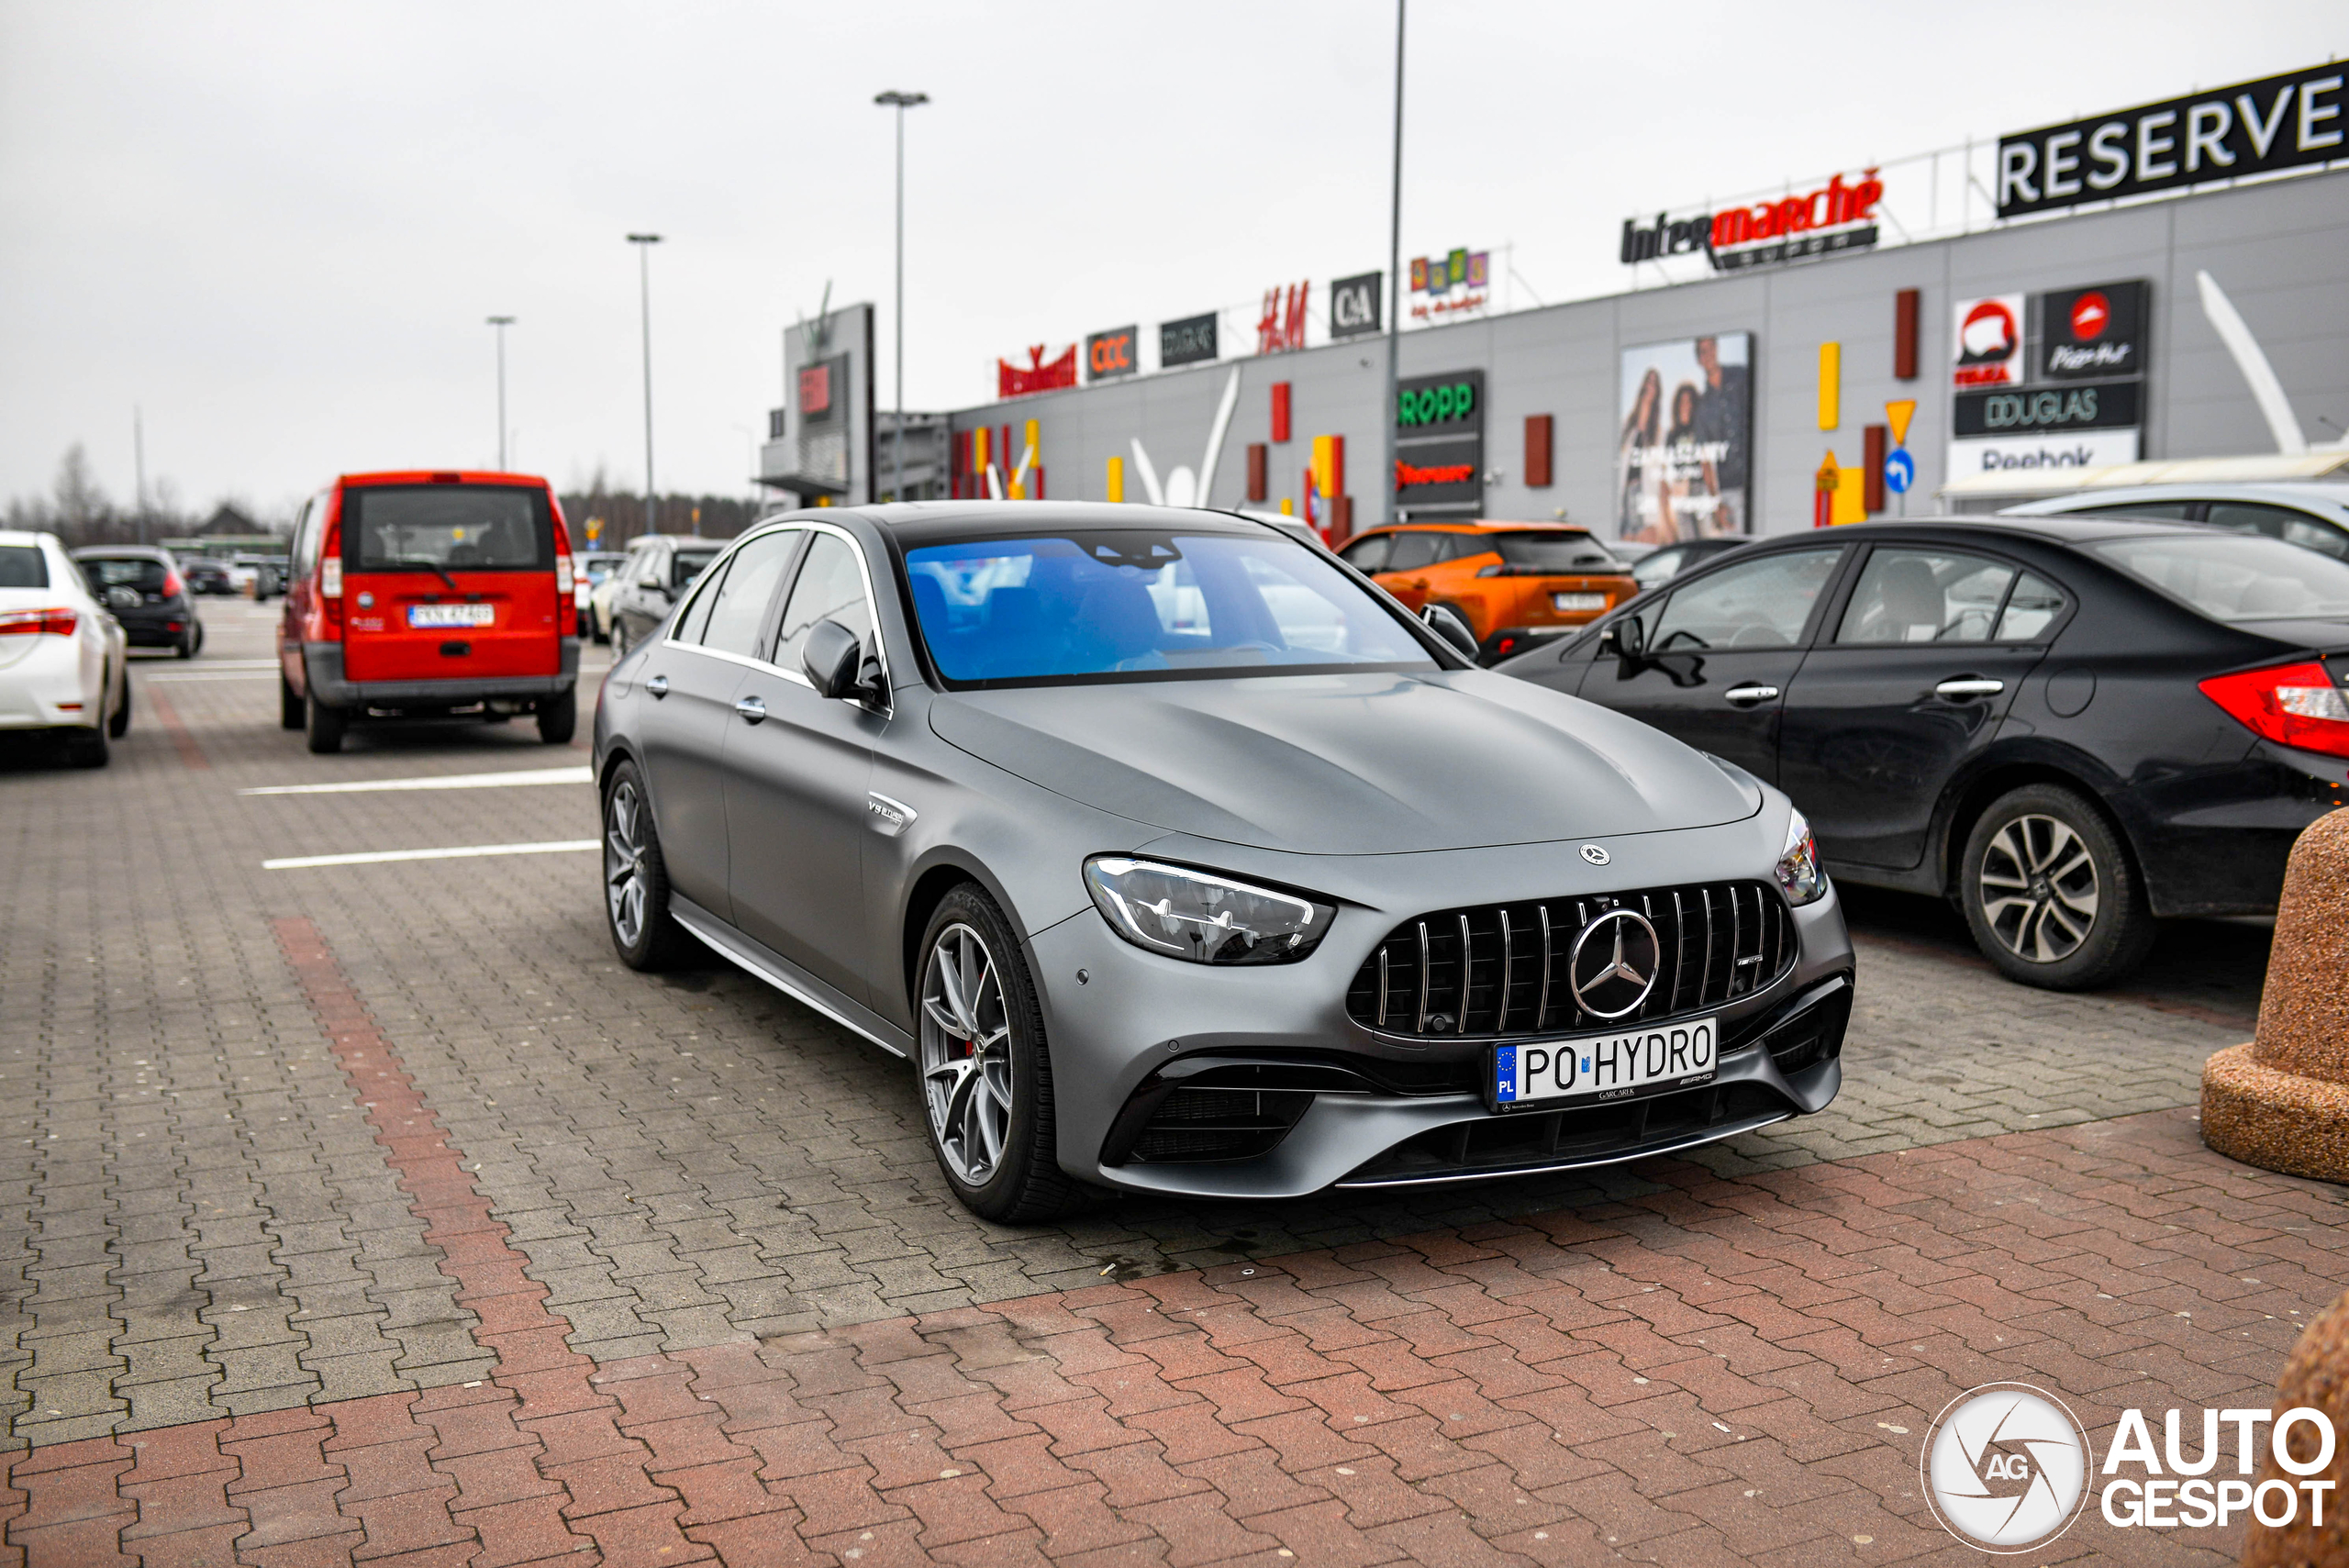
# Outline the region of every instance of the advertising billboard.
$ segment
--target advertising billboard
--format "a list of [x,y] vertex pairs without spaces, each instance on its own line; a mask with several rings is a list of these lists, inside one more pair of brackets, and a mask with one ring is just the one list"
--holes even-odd
[[829,311],[787,328],[784,335],[785,408],[774,411],[760,462],[760,482],[770,488],[789,491],[810,502],[820,495],[847,506],[873,500],[874,306],[861,304]]
[[2026,295],[2019,294],[1956,300],[1954,307],[1953,385],[1959,389],[2019,384],[2024,380],[2024,331]]
[[1403,519],[1478,516],[1483,509],[1484,474],[1485,387],[1483,370],[1466,370],[1405,379],[1398,384],[1396,411],[1396,502]]
[[2154,191],[2321,163],[2349,155],[2344,139],[2343,68],[2337,62],[2000,138],[1998,151],[1997,205],[2000,219],[2090,203],[2122,199]]
[[1382,327],[1381,292],[1385,275],[1380,271],[1333,281],[1330,286],[1330,336],[1335,340],[1380,331]]
[[2147,284],[2141,280],[2054,292],[2043,296],[2038,361],[2040,380],[2065,381],[2141,374],[2144,367]]
[[1213,361],[1219,357],[1218,315],[1210,313],[1164,323],[1160,326],[1162,369]]
[[1085,340],[1085,360],[1089,381],[1096,382],[1133,374],[1139,368],[1138,327],[1131,325],[1088,335]]
[[1738,535],[1750,531],[1752,333],[1731,332],[1627,348],[1620,352],[1619,372],[1618,534],[1626,541],[1663,544],[1693,538]]
[[2004,295],[1957,301],[1948,473],[1952,481],[1990,473],[2083,469],[2139,461],[2145,412],[2144,370],[2151,285],[2143,279],[2101,283],[2032,295]]

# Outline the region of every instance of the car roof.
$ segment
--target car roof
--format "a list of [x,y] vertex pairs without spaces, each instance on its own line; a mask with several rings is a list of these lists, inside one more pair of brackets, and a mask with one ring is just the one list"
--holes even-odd
[[2007,510],[2003,515],[2048,515],[2146,501],[2197,500],[2262,501],[2349,515],[2349,484],[2323,482],[2181,482],[2089,490],[2032,502]]
[[978,532],[999,532],[1008,537],[1048,534],[1058,529],[1213,532],[1259,538],[1271,526],[1230,512],[1119,503],[1030,501],[941,500],[881,504],[847,509],[821,509],[782,514],[761,522],[835,520],[844,515],[857,516],[881,526],[909,549],[937,539],[966,539]]
[[530,485],[551,490],[550,483],[541,475],[496,471],[451,470],[412,470],[405,471],[374,471],[340,474],[334,484],[343,487],[393,484],[418,484],[439,483]]
[[1365,533],[1376,531],[1431,531],[1459,533],[1548,532],[1589,538],[1591,530],[1584,525],[1547,521],[1515,521],[1483,519],[1464,519],[1460,521],[1405,522],[1374,525],[1362,530]]
[[1829,535],[1831,543],[1847,539],[1896,539],[1909,537],[1945,537],[1954,532],[1997,538],[2033,539],[2062,544],[2088,544],[2119,538],[2166,534],[2208,538],[2228,534],[2201,524],[2169,520],[2065,516],[2020,516],[2004,514],[1872,520],[1816,530],[1806,529],[1759,537],[1746,542],[1757,547],[1798,548]]
[[168,551],[158,546],[132,543],[83,546],[71,552],[77,559],[132,558],[158,561],[172,564],[173,559]]
[[37,546],[45,539],[53,539],[55,536],[45,531],[0,529],[0,544],[15,546]]

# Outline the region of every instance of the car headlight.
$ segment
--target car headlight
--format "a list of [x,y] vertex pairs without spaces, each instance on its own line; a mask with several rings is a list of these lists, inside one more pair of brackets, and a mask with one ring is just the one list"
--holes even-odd
[[1791,813],[1786,843],[1773,871],[1792,906],[1800,906],[1816,901],[1827,893],[1830,882],[1820,860],[1817,845],[1804,815],[1798,809]]
[[1278,963],[1303,959],[1319,944],[1334,917],[1334,906],[1180,866],[1104,854],[1088,859],[1084,869],[1086,889],[1108,922],[1122,938],[1150,951],[1197,962],[1226,965]]

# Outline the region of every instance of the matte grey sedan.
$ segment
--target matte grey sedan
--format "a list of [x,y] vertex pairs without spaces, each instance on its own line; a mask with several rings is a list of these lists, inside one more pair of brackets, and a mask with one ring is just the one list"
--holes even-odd
[[1497,1176],[1620,1161],[1695,1145],[1822,1108],[1838,1090],[1854,954],[1807,825],[1780,792],[1632,718],[1488,671],[1330,554],[1235,515],[1117,505],[937,502],[790,514],[746,532],[607,679],[596,720],[607,924],[624,962],[652,970],[703,944],[894,1055],[912,1059],[929,1133],[947,1182],[975,1213],[1004,1222],[1039,1218],[1098,1187],[1195,1198],[1261,1198]]

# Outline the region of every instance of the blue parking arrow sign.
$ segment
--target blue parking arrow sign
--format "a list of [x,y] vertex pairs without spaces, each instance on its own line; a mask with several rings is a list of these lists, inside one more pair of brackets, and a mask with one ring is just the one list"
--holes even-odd
[[1915,475],[1915,462],[1905,447],[1897,447],[1885,458],[1884,470],[1887,487],[1897,494],[1903,494],[1910,488]]

